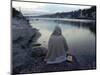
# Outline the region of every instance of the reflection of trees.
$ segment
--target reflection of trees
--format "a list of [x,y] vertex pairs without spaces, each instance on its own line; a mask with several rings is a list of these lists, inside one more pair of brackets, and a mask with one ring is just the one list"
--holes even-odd
[[89,28],[96,36],[96,26],[90,26]]
[[95,34],[96,34],[96,22],[85,23],[83,22],[70,22],[66,21],[68,22],[64,21],[54,21],[59,24],[63,24],[67,25],[68,24],[69,25],[76,26],[80,28],[81,27],[87,28],[92,32]]
[[92,32],[95,34],[96,34],[96,22],[91,22],[93,23],[85,23],[81,24],[83,28],[84,27],[87,28]]

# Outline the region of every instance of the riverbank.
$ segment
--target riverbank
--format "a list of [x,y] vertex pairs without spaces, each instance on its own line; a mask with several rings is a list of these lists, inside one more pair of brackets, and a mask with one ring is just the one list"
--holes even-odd
[[12,22],[12,54],[13,52],[12,57],[13,63],[12,61],[13,66],[12,64],[13,72],[11,73],[16,74],[26,74],[33,73],[48,72],[66,71],[70,70],[74,70],[78,69],[77,66],[78,64],[79,66],[79,64],[76,59],[75,57],[73,63],[68,62],[66,61],[59,64],[48,65],[44,60],[45,57],[48,50],[46,48],[36,45],[36,42],[38,38],[39,38],[41,34],[39,33],[37,29],[33,28],[33,30],[30,25],[29,27],[29,23],[27,23],[25,19],[19,19],[15,17],[16,18],[11,18],[13,19]]
[[95,22],[95,20],[85,19],[77,19],[65,18],[40,18],[28,17],[27,16],[25,17],[31,20],[49,20],[53,21],[51,20],[55,21],[53,20],[58,21],[65,21],[68,22],[66,21],[71,22],[81,22],[86,23]]
[[16,74],[14,73],[18,72],[19,74],[20,72],[19,68],[21,68],[25,66],[27,66],[32,63],[33,63],[33,58],[31,57],[32,53],[33,50],[35,50],[31,48],[33,47],[32,44],[35,43],[36,43],[37,39],[41,36],[40,32],[35,28],[32,28],[29,23],[29,21],[22,15],[23,14],[17,11],[17,10],[13,8],[12,24],[11,27],[12,29],[11,30],[12,36],[11,34],[12,40],[12,73]]
[[[66,70],[69,68],[65,67],[63,66],[65,65],[69,65],[66,63],[62,63],[55,65],[47,65],[44,61],[44,59],[48,50],[46,48],[39,46],[42,44],[37,44],[37,41],[38,39],[41,35],[39,31],[35,28],[32,28],[29,23],[28,20],[27,21],[21,13],[17,13],[17,15],[15,14],[16,15],[12,17],[12,27],[11,25],[12,29],[12,73],[14,74],[18,74],[33,73],[45,72],[56,71],[63,71],[65,68]],[[58,67],[57,65],[59,65],[59,69],[60,70],[54,69]],[[47,67],[47,66],[51,66],[52,68],[52,69]],[[17,12],[15,11],[17,10],[13,9],[14,12],[12,13]]]
[[[79,62],[78,62],[76,57],[73,54],[73,61],[71,62],[65,61],[61,63],[57,64],[51,64],[53,65],[48,64],[47,65],[45,61],[44,60],[44,59],[47,53],[48,49],[45,48],[40,45],[42,44],[37,43],[37,41],[41,35],[41,33],[36,28],[32,27],[31,26],[29,22],[21,13],[14,9],[13,10],[14,12],[18,12],[12,16],[12,27],[11,25],[12,31],[11,29],[12,33],[12,36],[11,34],[12,38],[12,73],[15,74],[26,74],[33,73],[48,72],[66,71],[79,70],[80,68],[80,70],[84,67],[81,67]],[[87,68],[85,67],[84,69],[88,69],[88,66]]]

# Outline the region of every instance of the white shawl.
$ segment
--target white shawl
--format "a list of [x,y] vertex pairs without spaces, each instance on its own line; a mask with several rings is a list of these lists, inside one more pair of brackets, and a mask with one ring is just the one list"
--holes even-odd
[[68,48],[67,45],[66,41],[62,35],[61,34],[61,29],[58,27],[56,27],[54,31],[49,40],[48,47],[48,52],[46,58],[47,59],[45,59],[48,64],[59,63],[60,63],[66,60],[66,56]]

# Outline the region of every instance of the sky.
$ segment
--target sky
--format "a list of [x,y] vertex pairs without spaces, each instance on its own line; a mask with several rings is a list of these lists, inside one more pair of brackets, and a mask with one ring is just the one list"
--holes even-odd
[[59,4],[52,4],[42,3],[38,3],[24,2],[19,2],[13,1],[12,3],[12,7],[16,8],[17,10],[21,10],[21,12],[25,15],[31,15],[36,16],[46,14],[50,14],[60,12],[68,12],[77,10],[82,9],[86,9],[92,7],[90,6],[85,6],[73,5],[69,5],[65,4],[67,5]]

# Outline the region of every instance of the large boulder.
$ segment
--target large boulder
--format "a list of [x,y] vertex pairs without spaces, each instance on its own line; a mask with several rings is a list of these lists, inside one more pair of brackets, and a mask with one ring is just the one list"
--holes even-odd
[[[32,57],[36,58],[43,58],[44,59],[46,55],[48,50],[46,48],[42,47],[33,47],[32,52]],[[40,59],[40,60],[41,60],[42,59]]]
[[31,27],[28,21],[22,14],[23,13],[18,12],[17,10],[13,9],[12,24],[11,28],[12,26],[12,63],[13,73],[16,74],[14,73],[18,73],[22,72],[23,69],[27,68],[28,72],[29,70],[30,69],[26,67],[29,67],[29,65],[32,66],[33,61],[34,61],[31,55],[32,53],[32,43],[36,43],[37,40],[41,35],[37,29]]

